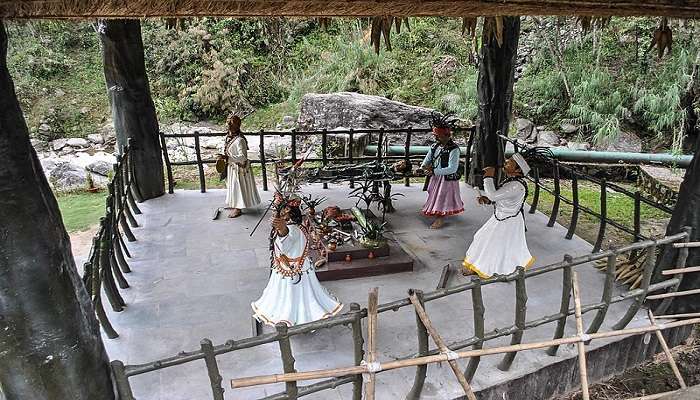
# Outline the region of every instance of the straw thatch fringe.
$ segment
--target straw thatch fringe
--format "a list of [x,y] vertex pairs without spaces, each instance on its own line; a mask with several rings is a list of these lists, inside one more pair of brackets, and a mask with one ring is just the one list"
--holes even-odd
[[412,16],[444,16],[465,17],[511,15],[649,16],[661,16],[681,18],[700,18],[700,0],[657,0],[647,1],[625,0],[547,0],[543,1],[529,0],[329,0],[111,0],[0,0],[0,18],[131,18],[154,17],[239,16],[379,16],[390,15],[399,17]]

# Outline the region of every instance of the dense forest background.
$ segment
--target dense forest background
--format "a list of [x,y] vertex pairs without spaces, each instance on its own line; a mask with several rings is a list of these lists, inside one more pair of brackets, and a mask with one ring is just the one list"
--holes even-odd
[[[271,18],[259,19],[220,19],[205,18],[178,21],[148,20],[142,23],[148,74],[161,123],[208,120],[221,121],[231,110],[246,115],[244,129],[274,128],[286,115],[296,118],[303,94],[348,91],[384,96],[394,100],[452,112],[465,119],[475,120],[477,111],[476,87],[479,38],[461,34],[461,20],[446,18],[411,18],[399,33],[391,32],[392,52],[383,45],[378,55],[370,45],[370,19],[333,19],[326,25],[316,20]],[[673,34],[672,51],[660,58],[650,46],[659,18],[614,18],[608,21],[594,20],[590,27],[573,18],[523,18],[514,100],[514,114],[557,131],[563,122],[579,125],[582,139],[601,142],[615,136],[621,130],[632,131],[644,139],[645,150],[679,149],[683,114],[679,103],[698,53],[697,24],[691,21],[669,21]],[[9,64],[30,130],[46,139],[86,136],[110,121],[96,24],[83,22],[33,21],[9,23],[10,47]]]

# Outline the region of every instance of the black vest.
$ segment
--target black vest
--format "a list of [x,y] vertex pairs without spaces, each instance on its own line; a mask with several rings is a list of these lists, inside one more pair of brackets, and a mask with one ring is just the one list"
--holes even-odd
[[[439,142],[435,143],[431,146],[431,159],[434,160],[439,157],[440,163],[440,167],[445,168],[449,166],[449,160],[451,151],[459,147],[457,145],[453,140],[449,140],[447,144],[442,147],[437,155],[438,149],[441,145]],[[445,175],[445,181],[457,181],[461,179],[462,173],[462,168],[458,167],[457,171],[453,174]]]

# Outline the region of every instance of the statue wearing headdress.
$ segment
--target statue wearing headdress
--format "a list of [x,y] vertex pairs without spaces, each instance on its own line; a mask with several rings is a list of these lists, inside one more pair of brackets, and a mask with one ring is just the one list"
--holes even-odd
[[295,195],[283,195],[277,192],[273,204],[277,210],[271,221],[274,235],[273,241],[271,275],[261,297],[251,304],[256,320],[272,326],[282,321],[289,326],[296,325],[329,317],[337,314],[344,306],[321,285],[316,276],[313,264],[308,254],[309,246],[306,229],[302,224],[302,214],[300,210],[301,199]]
[[526,269],[532,266],[535,260],[529,251],[526,240],[526,232],[523,207],[528,193],[527,185],[523,178],[529,174],[531,168],[527,160],[536,161],[542,161],[551,157],[549,150],[540,148],[534,148],[522,153],[516,153],[504,163],[503,171],[508,178],[496,189],[495,179],[496,171],[495,167],[488,167],[484,169],[484,195],[478,198],[479,204],[493,204],[494,209],[492,217],[477,231],[463,261],[464,275],[476,274],[483,279],[488,278],[495,274],[504,275],[511,273],[521,266]]
[[431,146],[420,167],[428,177],[429,181],[427,189],[428,197],[422,209],[422,213],[427,216],[436,217],[431,226],[432,229],[439,229],[443,224],[443,217],[459,214],[463,212],[464,208],[460,193],[460,171],[459,167],[460,149],[452,139],[451,129],[454,122],[449,114],[444,116],[433,115],[432,122],[432,130],[437,142]]
[[248,145],[246,138],[242,135],[240,130],[241,122],[240,118],[235,115],[231,115],[227,120],[228,133],[226,137],[225,146],[224,150],[228,161],[226,178],[227,188],[227,194],[226,201],[227,207],[231,209],[229,217],[234,218],[240,216],[243,209],[254,207],[260,203],[260,198],[256,187],[255,180],[250,164],[247,157]]

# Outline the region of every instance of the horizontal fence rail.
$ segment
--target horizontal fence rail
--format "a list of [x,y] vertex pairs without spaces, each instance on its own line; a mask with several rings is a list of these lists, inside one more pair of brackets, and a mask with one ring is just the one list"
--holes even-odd
[[[300,153],[298,138],[303,137],[320,137],[321,141],[320,145],[321,157],[310,157],[305,160],[310,163],[320,163],[323,167],[333,163],[356,163],[370,161],[401,161],[422,160],[423,156],[410,155],[408,154],[399,156],[389,155],[386,151],[389,145],[388,135],[403,135],[405,146],[410,146],[413,135],[433,132],[431,128],[420,128],[408,127],[399,129],[356,129],[309,131],[292,130],[288,131],[275,131],[241,132],[245,137],[259,137],[258,160],[250,160],[251,164],[260,165],[261,170],[263,191],[269,190],[268,165],[278,163],[295,163]],[[201,132],[195,131],[191,133],[184,133],[172,134],[160,132],[160,138],[168,183],[168,190],[172,195],[175,184],[172,170],[173,166],[197,166],[201,192],[206,192],[206,186],[203,165],[216,163],[216,159],[203,159],[201,153],[200,138],[209,137],[225,137],[227,132]],[[195,160],[172,161],[167,147],[167,139],[185,139],[194,138]],[[270,158],[265,153],[264,144],[268,137],[291,137],[290,156],[282,158]],[[369,134],[371,139],[380,144],[375,154],[355,156],[353,151],[360,150],[364,153],[364,149],[357,148],[357,135]],[[329,136],[347,136],[347,148],[343,151],[348,155],[340,157],[329,155]],[[454,128],[454,135],[456,139],[464,139],[465,144],[472,146],[474,129],[473,128]],[[461,160],[465,166],[469,165],[469,150],[463,156]],[[401,176],[405,181],[406,186],[410,186],[410,175]]]
[[[676,243],[687,243],[691,232],[686,228],[683,232],[655,240],[643,240],[618,248],[577,257],[566,256],[564,261],[525,271],[521,268],[512,274],[483,279],[474,278],[469,282],[424,293],[412,302],[410,296],[376,306],[378,313],[398,310],[405,307],[414,307],[414,303],[419,302],[421,306],[438,299],[470,291],[474,302],[474,335],[451,343],[442,343],[453,352],[471,346],[478,351],[485,342],[501,337],[513,335],[512,344],[517,345],[523,332],[548,323],[556,322],[554,338],[557,345],[570,342],[562,339],[568,316],[575,315],[577,311],[569,302],[570,284],[573,269],[598,260],[606,259],[614,267],[617,256],[634,251],[645,251],[653,254],[655,248]],[[217,357],[240,350],[277,342],[281,348],[280,356],[285,364],[285,372],[292,370],[293,351],[286,343],[293,337],[314,331],[318,334],[331,334],[326,330],[336,326],[345,325],[352,327],[353,350],[356,366],[363,358],[363,348],[364,338],[361,330],[362,320],[368,317],[367,309],[362,309],[356,304],[351,304],[349,312],[326,319],[289,327],[280,327],[274,332],[239,340],[230,340],[223,344],[210,346],[209,342],[203,341],[204,348],[143,364],[126,365],[117,360],[112,363],[121,400],[134,400],[129,378],[200,360],[205,359],[215,400],[221,393],[221,378],[218,374]],[[672,293],[676,291],[683,276],[682,271],[667,280],[652,284],[646,279],[642,288],[632,290],[613,296],[611,290],[605,289],[600,301],[580,306],[581,314],[596,311],[596,317],[586,332],[590,335],[598,331],[610,305],[627,300],[633,300],[631,308],[636,313],[647,294],[659,292]],[[527,303],[527,280],[532,277],[562,271],[564,277],[561,306],[556,313],[527,320],[524,313]],[[516,314],[512,325],[498,328],[488,333],[484,333],[484,319],[489,315],[484,311],[481,292],[485,286],[516,281]],[[266,397],[266,399],[287,399],[296,398],[349,383],[353,383],[353,399],[361,399],[362,377],[356,372],[340,377],[335,377],[306,386],[288,385],[284,392]],[[418,351],[397,361],[444,354],[444,348],[429,349],[427,339],[428,333],[423,320],[416,316]],[[419,399],[426,377],[426,368],[417,365],[414,382],[406,399]],[[679,247],[676,270],[684,269],[688,247]],[[471,359],[465,373],[466,378],[473,378],[478,368],[478,359]],[[624,329],[630,321],[629,312],[614,325],[616,330]],[[501,363],[500,367],[505,370],[509,369],[517,349]],[[614,268],[608,268],[606,283],[614,272]],[[557,347],[549,347],[548,354],[556,355]],[[647,260],[648,265],[653,265],[653,260]]]
[[135,216],[142,213],[136,201],[141,199],[135,180],[133,168],[130,138],[129,145],[121,149],[121,154],[117,154],[117,162],[113,166],[113,176],[108,184],[108,193],[105,204],[105,214],[100,220],[98,231],[93,238],[91,247],[87,260],[84,265],[83,282],[91,297],[98,321],[107,336],[112,339],[119,336],[108,319],[102,299],[102,294],[105,294],[113,311],[118,312],[123,311],[126,304],[119,290],[130,288],[125,276],[132,271],[126,259],[132,257],[124,238],[129,242],[137,241],[131,229],[139,226]]

